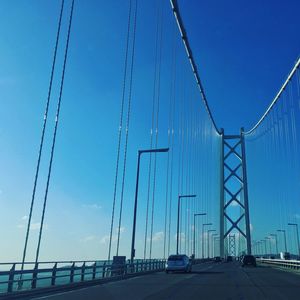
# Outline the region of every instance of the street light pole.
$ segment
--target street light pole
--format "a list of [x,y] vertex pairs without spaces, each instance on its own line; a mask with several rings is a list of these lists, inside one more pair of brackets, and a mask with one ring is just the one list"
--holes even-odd
[[[251,245],[251,247],[253,255],[255,255],[256,251],[255,246],[255,242],[256,241],[252,240]],[[239,251],[238,254],[239,256]]]
[[211,223],[204,223],[206,224],[202,224],[202,259],[204,259],[204,228],[205,226],[209,226],[213,224]]
[[194,229],[193,244],[193,253],[195,258],[196,256],[195,245],[196,245],[195,241],[196,233],[195,235],[196,229],[196,216],[203,216],[207,214],[205,213],[197,213],[195,214],[194,215]]
[[280,230],[282,229],[276,231],[281,232],[283,232],[284,236],[284,242],[285,248],[285,252],[287,252],[287,246],[286,235],[286,231],[284,230]]
[[218,236],[218,234],[216,233],[211,235],[212,239],[212,251],[211,251],[212,253],[212,257],[216,256],[215,255],[215,238],[219,237]]
[[258,254],[261,255],[261,242],[259,241],[257,241],[258,249]]
[[210,255],[209,252],[209,248],[210,236],[210,232],[213,232],[217,230],[214,229],[210,229],[212,230],[208,230],[207,233],[207,249],[208,259]]
[[180,210],[180,200],[183,198],[194,198],[197,196],[195,195],[179,195],[178,198],[178,206],[177,223],[177,237],[176,252],[177,256],[179,253],[179,226]]
[[260,241],[264,243],[265,253],[264,255],[266,255],[267,252],[266,241],[267,240],[263,239]]
[[159,149],[139,150],[138,153],[137,173],[136,178],[136,182],[135,197],[134,206],[133,225],[132,235],[131,252],[131,264],[133,264],[133,262],[135,255],[135,241],[136,223],[137,207],[138,193],[139,181],[140,163],[141,155],[144,153],[149,153],[168,152],[169,150],[169,148],[161,148]]
[[297,237],[296,240],[297,238],[298,253],[298,257],[300,257],[300,250],[299,237],[298,228],[298,224],[294,223],[288,223],[288,225],[293,226],[297,227],[296,228],[296,233]]
[[262,242],[260,241],[258,241],[259,255],[262,256],[263,254],[263,249]]
[[269,246],[270,254],[269,252],[270,256],[272,252],[271,245],[271,238],[269,237],[265,237],[266,241],[269,241]]
[[216,256],[215,253],[217,253],[217,251],[215,251],[216,249],[216,241],[220,240],[220,237],[219,236],[215,236],[213,240],[214,243],[214,256]]
[[276,254],[277,256],[278,254],[278,245],[277,234],[271,234],[269,235],[275,238],[275,240]]
[[258,243],[259,242],[255,241],[253,246],[254,248],[254,254],[257,255],[258,255],[258,250],[257,252],[258,248],[257,245],[258,247]]
[[256,255],[260,255],[260,243],[261,242],[257,241],[255,243],[255,249]]
[[255,241],[254,245],[255,247],[255,255],[259,255],[258,246],[259,245],[258,241]]

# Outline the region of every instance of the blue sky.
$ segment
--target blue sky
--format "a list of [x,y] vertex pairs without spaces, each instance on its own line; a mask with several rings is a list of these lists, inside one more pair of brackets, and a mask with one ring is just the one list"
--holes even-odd
[[[124,56],[128,1],[112,1],[100,3],[91,1],[75,1],[74,21],[72,31],[60,122],[40,259],[80,259],[107,258],[107,242],[111,213]],[[180,9],[210,105],[217,124],[230,133],[237,133],[242,125],[249,128],[256,122],[278,90],[299,54],[300,42],[296,37],[300,27],[297,15],[299,4],[292,0],[282,8],[280,2],[255,1],[213,2],[191,1],[179,1]],[[2,0],[0,4],[0,95],[1,102],[0,119],[1,166],[0,179],[0,223],[4,242],[0,260],[20,260],[32,188],[45,101],[47,94],[60,1],[10,1]],[[199,97],[177,30],[168,0],[162,4],[164,8],[164,20],[161,81],[161,98],[158,147],[166,147],[168,142],[168,121],[173,45],[176,45],[176,108],[174,166],[173,208],[179,192],[195,192],[199,197],[193,208],[193,212],[206,211],[210,215],[204,219],[217,225],[217,197],[218,159],[217,155],[218,137],[214,134]],[[128,256],[131,233],[136,161],[136,150],[149,147],[153,90],[153,69],[155,53],[156,6],[148,1],[140,1],[138,9],[136,51],[133,86],[132,113],[129,136],[128,156],[122,229],[121,252]],[[29,244],[28,259],[33,259],[38,229],[50,147],[66,31],[67,12],[71,1],[66,1],[63,29],[48,125],[47,134]],[[192,119],[190,126],[203,129],[195,149],[199,155],[193,163],[188,160],[183,173],[188,175],[188,165],[194,177],[183,189],[178,188],[178,166],[180,110],[186,120]],[[167,156],[157,159],[157,176],[154,237],[154,255],[161,256],[162,240]],[[138,254],[142,255],[147,183],[147,157],[142,163],[140,197],[141,201],[137,242]],[[171,241],[174,248],[175,223],[173,215]],[[204,175],[212,168],[214,173],[208,178]]]

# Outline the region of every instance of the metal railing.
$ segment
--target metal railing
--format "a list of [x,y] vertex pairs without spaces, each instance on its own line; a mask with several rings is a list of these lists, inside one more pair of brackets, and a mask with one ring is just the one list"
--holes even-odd
[[154,259],[150,260],[135,260],[133,264],[128,260],[124,265],[120,266],[113,265],[112,262],[102,261],[68,261],[46,262],[40,262],[36,264],[31,262],[26,262],[24,270],[21,272],[21,263],[0,263],[0,295],[11,294],[15,292],[33,290],[40,288],[45,288],[68,285],[96,280],[106,280],[113,279],[118,277],[121,278],[135,274],[163,270],[165,266],[165,260],[159,259]]
[[296,260],[291,260],[273,259],[258,259],[258,262],[266,264],[272,265],[289,269],[296,269],[296,270],[300,269],[300,261]]

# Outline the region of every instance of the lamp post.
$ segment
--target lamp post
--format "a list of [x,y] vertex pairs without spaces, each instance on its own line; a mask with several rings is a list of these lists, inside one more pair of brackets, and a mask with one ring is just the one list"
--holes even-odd
[[286,235],[286,231],[284,230],[279,229],[279,230],[276,231],[279,232],[283,232],[284,236],[284,242],[285,248],[285,252],[287,252],[287,246]]
[[[256,255],[256,241],[252,240],[252,245],[251,246],[253,250],[253,254]],[[238,251],[238,253],[239,253],[239,252]]]
[[[256,241],[252,240],[251,247],[253,253],[255,256],[256,251],[255,246],[255,242]],[[239,255],[239,252],[238,253]]]
[[269,252],[270,256],[272,251],[271,246],[271,238],[269,237],[265,237],[265,240],[268,241],[269,241],[269,246],[270,254]]
[[263,251],[264,253],[263,248],[263,244],[261,240],[259,242],[260,253],[262,257],[263,255]]
[[180,209],[180,200],[183,198],[194,198],[197,196],[195,195],[179,195],[178,198],[178,206],[177,223],[177,240],[176,249],[176,253],[179,254],[179,226]]
[[196,246],[195,239],[196,234],[195,236],[196,228],[196,216],[203,216],[207,214],[205,213],[195,213],[194,216],[194,229],[193,244],[193,253],[196,258],[195,249],[195,244]]
[[257,252],[257,245],[258,245],[257,241],[253,241],[254,255],[255,255],[259,254]]
[[259,249],[258,245],[259,247],[259,242],[257,241],[256,240],[254,244],[255,250],[255,254],[258,255],[259,253]]
[[261,256],[264,256],[264,247],[262,239],[260,242],[261,254]]
[[258,255],[261,255],[261,242],[259,241],[257,241],[257,243]]
[[139,150],[138,153],[137,173],[136,178],[136,182],[135,197],[134,206],[133,225],[132,235],[131,252],[131,264],[133,264],[133,262],[135,255],[135,241],[136,223],[137,207],[138,193],[139,181],[140,163],[141,155],[144,153],[149,153],[168,152],[169,150],[169,148],[161,148],[159,149]]
[[[266,241],[267,240],[263,239],[260,241],[264,243],[265,254],[265,256],[267,252]],[[263,254],[263,256],[264,256],[264,255]]]
[[298,224],[294,223],[288,223],[288,225],[293,226],[297,227],[296,228],[296,232],[297,238],[296,236],[298,251],[298,257],[300,257],[300,250],[299,237],[298,228]]
[[213,240],[214,245],[214,256],[216,256],[215,253],[218,251],[215,251],[216,245],[215,243],[217,243],[215,242],[220,240],[220,237],[219,236],[215,236]]
[[277,234],[271,234],[269,235],[275,238],[275,240],[276,254],[277,256],[278,254],[278,243]]
[[215,247],[215,243],[214,242],[216,237],[217,239],[218,235],[219,234],[215,233],[211,235],[212,241],[212,252],[211,250],[212,254],[212,257],[214,257],[215,251],[214,252],[215,248],[214,250]]
[[259,255],[260,253],[259,245],[259,241],[256,241],[255,245],[256,247],[256,255]]
[[209,257],[209,248],[210,236],[210,232],[212,232],[217,231],[215,229],[211,229],[207,231],[207,249],[208,259]]
[[204,223],[206,224],[202,224],[202,259],[204,259],[204,228],[205,226],[209,226],[213,224],[211,223]]

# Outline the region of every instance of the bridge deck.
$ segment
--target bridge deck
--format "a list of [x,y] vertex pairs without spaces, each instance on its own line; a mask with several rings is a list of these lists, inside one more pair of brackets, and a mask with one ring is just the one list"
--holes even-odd
[[249,300],[270,299],[274,300],[279,299],[299,299],[300,291],[300,275],[290,272],[283,271],[266,266],[251,267],[243,268],[237,263],[207,263],[202,265],[194,266],[193,272],[189,274],[180,273],[174,274],[157,273],[102,285],[54,295],[36,298],[38,299],[65,300],[70,299],[74,300],[79,299],[129,299],[133,300],[150,299],[212,299],[241,299]]

